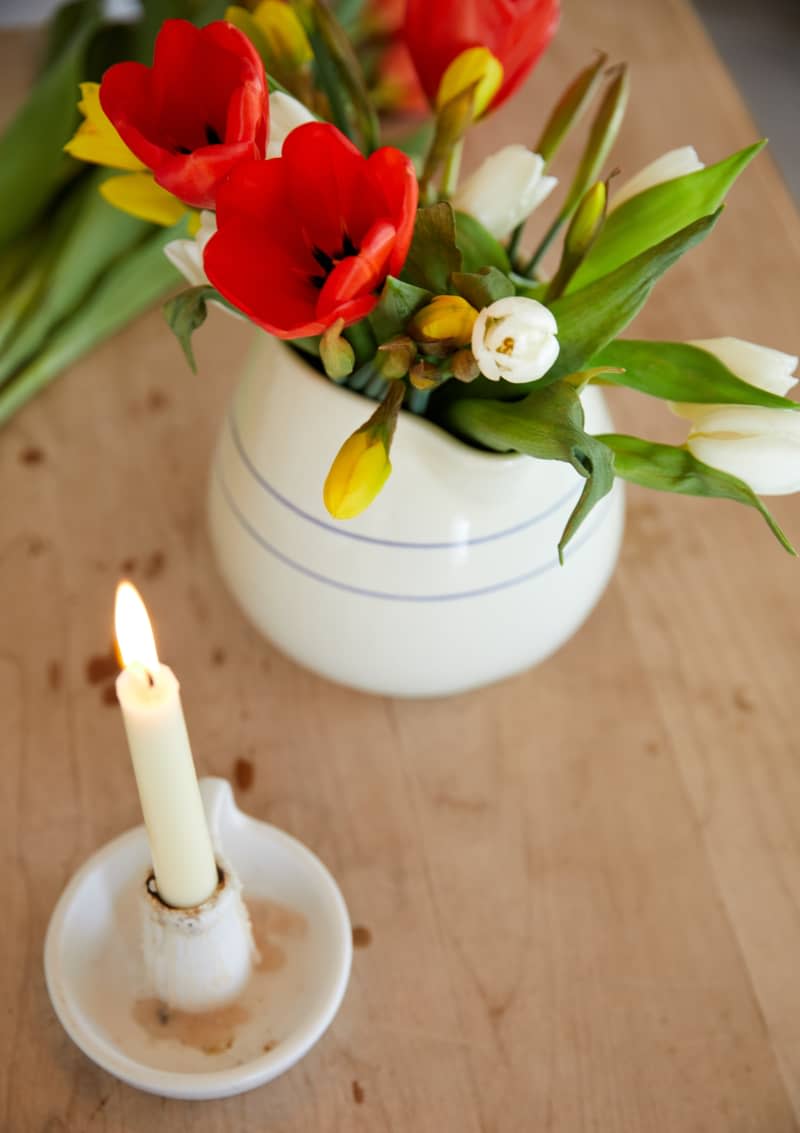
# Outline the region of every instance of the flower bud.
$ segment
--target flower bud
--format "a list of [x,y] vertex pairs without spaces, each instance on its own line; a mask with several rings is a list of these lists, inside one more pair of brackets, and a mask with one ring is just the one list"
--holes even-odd
[[512,296],[498,300],[481,311],[474,325],[472,336],[472,351],[482,374],[489,379],[521,383],[537,380],[551,368],[559,353],[556,319],[547,307],[533,299]]
[[339,318],[329,327],[325,331],[320,340],[320,357],[328,377],[335,381],[341,381],[352,373],[355,365],[355,353],[353,347],[342,335],[345,322],[343,318]]
[[262,0],[252,14],[252,18],[265,41],[271,60],[281,66],[294,70],[313,60],[313,52],[307,35],[300,20],[291,5],[282,0]]
[[463,51],[453,59],[443,74],[437,93],[436,106],[439,110],[469,89],[473,88],[472,114],[474,119],[479,119],[488,108],[502,85],[504,72],[501,62],[486,47],[476,46]]
[[557,179],[543,174],[545,164],[542,157],[519,143],[505,147],[490,156],[461,185],[453,200],[454,208],[474,216],[496,239],[503,240],[543,202],[557,184]]
[[798,363],[798,358],[780,351],[733,337],[727,336],[705,340],[694,340],[690,344],[713,355],[734,374],[749,384],[780,396],[785,396],[796,384],[798,379],[794,376]]
[[474,381],[480,374],[480,370],[474,355],[470,349],[463,349],[454,354],[451,358],[450,362],[453,372],[453,376],[458,380],[464,383],[468,383]]
[[407,327],[409,334],[417,341],[424,344],[441,343],[463,346],[470,342],[473,328],[479,313],[463,298],[456,295],[441,295],[436,297],[412,317]]
[[327,510],[335,519],[348,519],[356,517],[368,507],[379,493],[391,473],[391,465],[384,440],[381,435],[372,435],[367,431],[359,431],[350,436],[339,451],[332,465],[325,482],[323,496]]
[[610,213],[631,198],[657,185],[703,169],[704,165],[699,159],[695,149],[690,145],[669,151],[646,166],[621,186],[613,196],[609,210]]
[[409,370],[409,379],[412,386],[418,390],[430,390],[440,385],[443,379],[439,369],[431,362],[420,359]]
[[[687,447],[695,458],[744,481],[758,494],[775,495],[800,491],[800,415],[792,410],[736,405],[696,406],[692,428],[686,442]],[[689,405],[681,407],[686,411],[690,409]]]
[[606,183],[599,181],[589,188],[584,195],[571,221],[565,237],[561,260],[557,271],[547,288],[546,297],[548,302],[561,296],[589,252],[603,227],[606,215],[607,191]]
[[381,376],[388,380],[395,380],[405,377],[416,357],[418,347],[408,336],[398,336],[379,346],[376,360]]
[[367,422],[347,439],[334,459],[324,485],[323,497],[326,508],[335,519],[348,519],[356,517],[370,505],[379,493],[391,473],[389,453],[406,387],[401,381],[390,382],[384,399]]

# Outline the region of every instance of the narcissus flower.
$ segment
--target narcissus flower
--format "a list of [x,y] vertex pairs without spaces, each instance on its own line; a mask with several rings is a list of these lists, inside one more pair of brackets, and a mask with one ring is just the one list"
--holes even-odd
[[479,312],[460,296],[450,295],[441,295],[435,297],[432,301],[415,314],[408,324],[408,331],[412,338],[423,344],[444,342],[458,347],[470,344],[473,328]]
[[559,0],[407,0],[404,35],[422,85],[430,101],[435,102],[445,72],[454,59],[470,48],[486,48],[501,63],[503,71],[502,83],[490,103],[494,110],[509,98],[525,79],[552,38],[558,25]]
[[335,457],[324,485],[323,497],[326,508],[335,519],[348,519],[356,517],[370,505],[382,489],[391,472],[389,453],[405,391],[404,383],[396,381],[391,383],[385,398],[367,422],[347,439]]
[[482,310],[474,326],[472,337],[472,351],[482,374],[489,379],[521,383],[536,380],[546,374],[557,358],[559,351],[556,320],[551,311],[541,303],[525,297],[508,297],[496,301]]
[[377,303],[379,290],[388,275],[398,273],[406,258],[413,231],[418,192],[413,162],[400,151],[386,146],[366,158],[333,125],[315,122],[300,126],[288,135],[280,158],[239,167],[220,190],[217,205],[218,231],[205,249],[205,268],[210,281],[227,299],[259,325],[279,337],[292,338],[320,334],[340,317],[347,326],[368,315]]
[[100,90],[100,104],[125,144],[153,174],[157,183],[189,205],[213,208],[219,186],[240,162],[264,157],[268,125],[267,85],[261,58],[247,37],[232,25],[220,20],[199,29],[185,20],[166,20],[158,35],[152,68],[133,62],[117,63],[105,73]]

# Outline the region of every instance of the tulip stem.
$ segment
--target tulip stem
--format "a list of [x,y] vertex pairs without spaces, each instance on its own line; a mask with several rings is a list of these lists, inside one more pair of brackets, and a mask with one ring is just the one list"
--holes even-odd
[[519,248],[520,241],[527,221],[523,220],[514,228],[509,241],[507,250],[510,263],[514,264]]
[[442,180],[441,195],[445,200],[452,197],[457,189],[463,152],[464,140],[462,136],[451,148],[445,166]]
[[536,268],[558,233],[565,219],[562,215],[558,215],[553,222],[542,240],[523,270],[522,274],[531,278]]
[[431,390],[422,390],[411,388],[408,392],[406,400],[406,407],[412,413],[418,415],[424,415],[430,399]]

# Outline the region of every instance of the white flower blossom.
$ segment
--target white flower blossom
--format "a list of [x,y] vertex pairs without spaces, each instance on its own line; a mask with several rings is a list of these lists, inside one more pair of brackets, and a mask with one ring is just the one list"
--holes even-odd
[[700,160],[693,146],[684,146],[665,153],[642,169],[613,193],[608,212],[612,212],[628,200],[654,186],[703,169],[704,165]]
[[521,383],[535,380],[541,377],[551,368],[559,353],[556,319],[548,308],[533,299],[522,297],[508,297],[496,301],[481,311],[474,325],[471,344],[474,356],[483,375],[489,379]]

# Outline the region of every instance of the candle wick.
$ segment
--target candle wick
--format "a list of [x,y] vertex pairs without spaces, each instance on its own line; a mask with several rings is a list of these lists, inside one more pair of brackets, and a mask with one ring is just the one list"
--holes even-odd
[[155,686],[155,679],[153,675],[149,669],[144,669],[147,677],[148,684],[151,688]]

